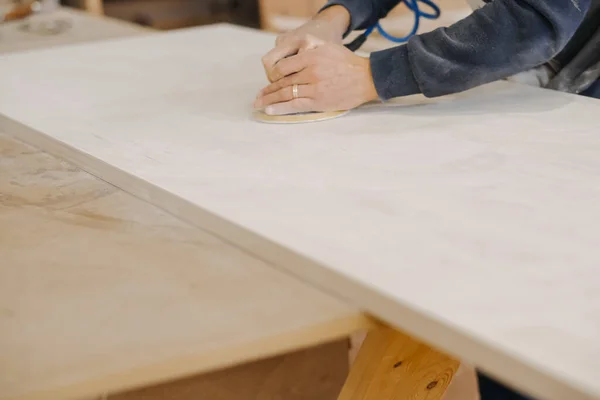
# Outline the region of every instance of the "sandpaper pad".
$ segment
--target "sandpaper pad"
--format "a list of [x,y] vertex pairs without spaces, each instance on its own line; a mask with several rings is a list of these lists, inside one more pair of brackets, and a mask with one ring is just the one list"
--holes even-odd
[[342,116],[348,113],[349,111],[319,112],[300,113],[283,115],[268,115],[261,111],[255,111],[253,114],[253,118],[259,122],[279,124],[291,124],[315,122],[324,121]]

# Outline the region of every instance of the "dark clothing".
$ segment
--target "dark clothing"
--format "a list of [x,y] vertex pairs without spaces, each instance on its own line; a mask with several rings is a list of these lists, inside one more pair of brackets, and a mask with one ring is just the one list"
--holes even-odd
[[[370,57],[373,77],[378,94],[382,100],[419,93],[429,97],[434,97],[463,91],[487,83],[508,77],[546,63],[560,52],[580,25],[590,5],[590,0],[493,0],[467,17],[447,28],[439,28],[434,31],[412,37],[407,44],[372,53]],[[352,16],[350,30],[364,29],[374,24],[398,4],[399,0],[330,0],[326,6],[339,5],[346,7]]]
[[531,398],[513,391],[502,385],[496,381],[482,374],[478,374],[478,382],[481,398],[481,400],[534,400]]
[[580,94],[582,95],[598,99],[600,99],[600,81],[597,81],[585,91]]

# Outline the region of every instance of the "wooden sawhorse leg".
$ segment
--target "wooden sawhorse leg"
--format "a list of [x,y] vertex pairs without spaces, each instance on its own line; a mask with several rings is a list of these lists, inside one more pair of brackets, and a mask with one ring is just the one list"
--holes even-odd
[[389,327],[381,326],[368,333],[357,355],[338,400],[441,400],[459,367],[460,363],[456,360],[412,338]]
[[[371,400],[477,400],[469,386],[469,373],[459,369],[459,362],[393,329],[382,326],[370,330],[348,373],[348,343],[345,339],[319,346],[206,374],[108,396],[104,400],[305,400]],[[450,396],[450,391],[459,394]]]

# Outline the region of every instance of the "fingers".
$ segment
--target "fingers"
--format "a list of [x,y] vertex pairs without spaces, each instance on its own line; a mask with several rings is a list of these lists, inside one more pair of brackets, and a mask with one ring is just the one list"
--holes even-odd
[[295,55],[317,47],[324,43],[323,41],[309,35],[306,35],[302,37],[292,36],[288,37],[284,36],[280,39],[276,40],[276,46],[262,58],[264,68],[267,74],[268,79],[272,82],[280,78],[289,74],[281,75],[282,71],[276,69],[276,66]]
[[271,70],[267,72],[271,82],[274,82],[288,76],[301,71],[307,66],[308,53],[303,53],[286,58],[278,62]]
[[311,83],[311,74],[305,69],[297,73],[292,74],[276,81],[270,84],[266,87],[262,89],[259,93],[257,97],[261,97],[266,95],[277,91],[286,87],[290,87],[297,83],[299,85]]
[[299,41],[291,39],[293,40],[283,40],[279,43],[261,59],[266,73],[269,80],[272,82],[275,80],[273,77],[275,65],[287,57],[297,54],[300,45]]
[[280,115],[314,111],[315,105],[314,100],[307,98],[298,98],[286,102],[278,103],[269,106],[265,109],[265,113],[269,115]]
[[[255,103],[255,108],[263,108],[272,105],[276,104],[290,101],[294,100],[293,91],[293,86],[287,86],[258,98]],[[315,94],[315,85],[298,85],[298,95],[297,99],[308,98],[312,98]]]

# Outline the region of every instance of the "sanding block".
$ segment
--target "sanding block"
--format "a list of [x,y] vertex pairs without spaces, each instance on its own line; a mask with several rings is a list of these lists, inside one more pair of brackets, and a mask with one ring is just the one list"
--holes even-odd
[[254,119],[260,122],[278,124],[294,124],[301,123],[318,122],[337,118],[348,113],[349,111],[318,112],[300,113],[281,115],[269,115],[261,111],[256,111],[252,114]]

